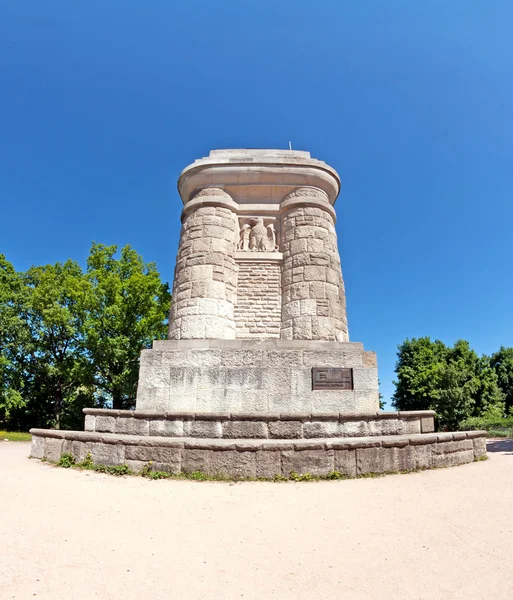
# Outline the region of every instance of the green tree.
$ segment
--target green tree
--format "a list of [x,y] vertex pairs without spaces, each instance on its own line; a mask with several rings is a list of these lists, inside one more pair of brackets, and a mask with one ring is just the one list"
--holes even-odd
[[90,406],[94,405],[91,369],[84,353],[82,331],[91,287],[80,266],[74,261],[69,260],[64,263],[29,268],[24,277],[29,291],[29,300],[28,321],[34,350],[30,370],[32,377],[30,409],[38,415],[37,421],[60,428],[63,411],[72,422],[81,415],[72,416],[79,397]]
[[496,374],[498,379],[498,384],[504,395],[505,405],[505,410],[509,415],[513,410],[513,348],[501,347],[500,350],[492,355],[490,359],[490,365]]
[[444,343],[438,340],[433,341],[428,337],[407,339],[398,347],[398,358],[396,366],[397,381],[394,381],[396,389],[392,397],[392,405],[398,410],[426,410],[432,407],[434,396],[434,391],[437,386],[440,366],[445,362],[445,357],[448,350]]
[[479,416],[490,411],[504,410],[503,395],[499,387],[496,373],[491,367],[489,357],[479,357],[466,340],[459,340],[451,348],[439,341],[432,342],[428,337],[405,341],[399,348],[396,370],[398,378],[393,399],[393,406],[400,410],[422,410],[431,409],[436,411],[440,427],[444,429],[457,427],[461,421],[472,416]]
[[26,390],[28,381],[28,367],[31,356],[34,350],[27,321],[28,309],[28,295],[23,279],[23,274],[18,273],[4,255],[0,255],[0,424],[6,426],[12,422],[16,423],[23,415],[27,402]]
[[86,277],[91,286],[84,326],[84,346],[93,372],[94,382],[97,392],[104,401],[111,401],[114,409],[125,409],[134,407],[139,368],[139,358],[142,348],[150,348],[154,339],[166,338],[170,296],[167,284],[163,284],[154,263],[145,263],[140,255],[128,245],[121,249],[120,257],[116,259],[117,247],[93,243],[87,263]]

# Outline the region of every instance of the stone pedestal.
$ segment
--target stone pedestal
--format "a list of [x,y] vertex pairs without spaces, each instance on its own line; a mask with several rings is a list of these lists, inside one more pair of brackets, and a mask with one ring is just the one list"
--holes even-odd
[[[269,339],[256,342],[251,340],[181,340],[155,341],[153,348],[142,352],[137,399],[137,410],[166,411],[267,413],[272,412],[361,412],[373,413],[379,410],[378,378],[375,352],[365,352],[361,343]],[[341,367],[352,369],[353,389],[313,390],[312,369],[316,367]]]

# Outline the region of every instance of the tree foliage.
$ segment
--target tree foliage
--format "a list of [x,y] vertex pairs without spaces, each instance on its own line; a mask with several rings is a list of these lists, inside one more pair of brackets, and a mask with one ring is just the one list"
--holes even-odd
[[92,245],[85,273],[75,261],[35,267],[19,274],[4,256],[0,254],[0,423],[8,428],[25,429],[33,426],[80,427],[83,421],[82,407],[113,405],[116,409],[134,406],[138,373],[138,360],[141,349],[151,345],[152,340],[165,337],[167,315],[170,299],[167,285],[162,283],[154,264],[148,264],[129,246],[124,247],[116,258],[117,246]]
[[499,383],[499,377],[493,360],[486,356],[479,357],[466,340],[459,340],[451,348],[438,340],[432,341],[428,336],[405,341],[399,347],[396,367],[397,381],[395,381],[396,389],[392,400],[393,406],[399,410],[436,410],[441,428],[456,428],[460,422],[471,417],[478,416],[492,412],[505,412],[505,393]]

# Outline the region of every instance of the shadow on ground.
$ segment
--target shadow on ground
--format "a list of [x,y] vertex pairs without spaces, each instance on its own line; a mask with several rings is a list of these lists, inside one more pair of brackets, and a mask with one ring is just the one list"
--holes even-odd
[[487,445],[487,452],[501,452],[513,455],[513,439],[509,438],[504,439],[496,439],[488,440]]

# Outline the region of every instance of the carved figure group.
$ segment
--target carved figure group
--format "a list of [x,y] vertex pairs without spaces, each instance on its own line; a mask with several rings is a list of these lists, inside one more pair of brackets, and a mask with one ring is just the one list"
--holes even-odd
[[237,250],[257,252],[274,252],[279,250],[276,239],[276,230],[272,223],[265,227],[263,218],[256,218],[247,223],[243,224],[240,230],[239,237],[239,242],[237,246]]

